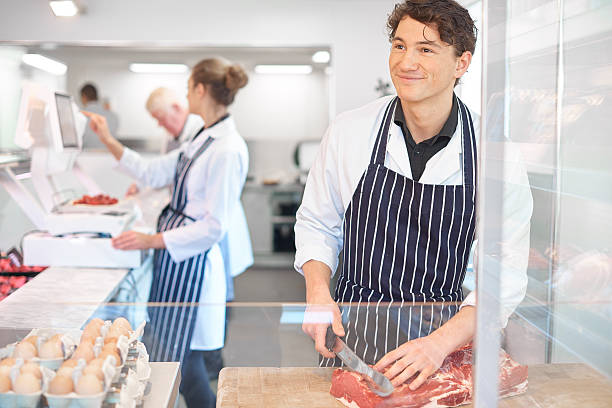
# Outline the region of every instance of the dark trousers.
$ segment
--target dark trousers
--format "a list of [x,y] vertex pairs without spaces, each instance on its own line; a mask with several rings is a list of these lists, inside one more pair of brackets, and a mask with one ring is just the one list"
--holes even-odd
[[182,378],[180,386],[180,391],[184,398],[186,403],[189,408],[214,408],[216,405],[216,398],[209,384],[209,377],[203,355],[204,351],[190,350],[183,362],[181,372]]

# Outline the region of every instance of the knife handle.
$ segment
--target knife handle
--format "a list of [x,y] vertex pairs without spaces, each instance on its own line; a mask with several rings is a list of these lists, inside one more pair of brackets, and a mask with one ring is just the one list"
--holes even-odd
[[333,352],[333,350],[335,346],[337,336],[336,335],[333,331],[332,327],[331,325],[327,327],[327,328],[325,340],[325,346],[329,351]]

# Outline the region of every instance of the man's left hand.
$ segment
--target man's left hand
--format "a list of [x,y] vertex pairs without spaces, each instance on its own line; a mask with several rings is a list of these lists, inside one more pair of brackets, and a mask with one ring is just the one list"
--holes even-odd
[[146,234],[134,231],[126,231],[111,240],[112,245],[115,249],[126,250],[137,250],[153,248],[164,248],[162,237],[161,239],[161,234]]
[[409,385],[410,390],[415,390],[425,382],[429,376],[439,369],[447,353],[434,335],[424,337],[412,340],[405,343],[396,349],[389,352],[378,361],[373,368],[381,372],[386,367],[390,366],[384,375],[390,379],[394,387],[400,386],[417,373],[420,373]]

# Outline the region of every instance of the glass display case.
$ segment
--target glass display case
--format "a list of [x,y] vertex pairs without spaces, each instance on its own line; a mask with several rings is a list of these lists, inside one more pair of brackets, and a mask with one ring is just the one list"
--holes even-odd
[[[612,400],[612,269],[610,228],[612,224],[612,168],[608,159],[612,151],[607,122],[611,110],[612,56],[607,50],[612,46],[611,3],[603,1],[562,1],[512,2],[492,0],[484,3],[483,100],[480,197],[479,262],[477,274],[478,312],[475,373],[475,402],[480,407],[509,406],[609,406]],[[529,386],[523,397],[498,401],[498,383],[496,355],[500,346],[517,361],[528,367]],[[528,255],[526,295],[502,330],[495,317],[502,306],[509,281],[521,273],[508,268],[527,250]],[[531,200],[525,199],[522,205],[514,205],[508,192],[526,187],[525,181],[516,175],[526,170],[533,206],[527,248],[509,245],[521,230],[521,225],[511,222],[531,205]],[[518,405],[521,398],[529,403]]]

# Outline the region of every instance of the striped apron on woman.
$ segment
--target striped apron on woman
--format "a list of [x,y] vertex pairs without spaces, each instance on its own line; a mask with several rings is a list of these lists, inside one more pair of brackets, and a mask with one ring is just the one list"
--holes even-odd
[[[153,305],[148,308],[150,320],[148,339],[151,343],[149,347],[151,361],[182,361],[189,349],[194,326],[198,302],[204,277],[204,271],[206,256],[206,251],[181,262],[174,262],[166,249],[155,250],[154,257],[153,280],[148,302],[163,303],[180,303],[180,305],[160,306]],[[209,137],[190,159],[182,151],[178,159],[176,171],[172,188],[172,196],[170,202],[162,211],[158,219],[157,231],[162,232],[179,227],[195,220],[183,213],[187,200],[187,193],[186,188],[187,176],[192,165],[212,143],[213,139]],[[203,132],[203,128],[194,136],[193,140]]]
[[[400,100],[396,97],[387,105],[371,157],[370,163],[361,178],[345,214],[342,270],[335,291],[335,299],[341,306],[343,323],[346,330],[345,342],[367,363],[373,364],[388,352],[410,340],[428,335],[447,321],[456,313],[463,298],[462,284],[474,236],[475,222],[476,140],[471,116],[465,105],[458,99],[460,115],[458,124],[461,128],[463,160],[463,185],[440,185],[422,184],[384,167],[390,125],[396,105]],[[342,363],[337,359],[322,359],[321,366],[338,366]]]

